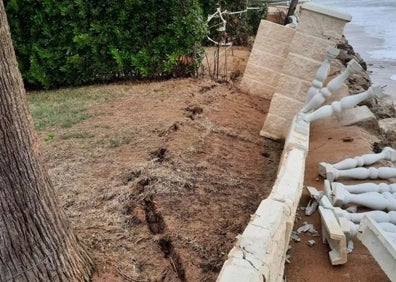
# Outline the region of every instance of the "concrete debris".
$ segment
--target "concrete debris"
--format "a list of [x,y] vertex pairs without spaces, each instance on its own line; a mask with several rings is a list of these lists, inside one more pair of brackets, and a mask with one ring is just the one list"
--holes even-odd
[[291,238],[292,241],[296,242],[300,242],[301,240],[301,238],[299,237],[297,232],[296,231],[292,231]]
[[316,243],[316,241],[314,240],[308,240],[307,243],[309,247],[313,247]]
[[317,200],[311,199],[313,200],[310,200],[306,208],[305,209],[305,215],[309,216],[313,214],[317,209],[319,204]]
[[318,234],[318,231],[314,228],[313,224],[309,224],[306,222],[304,222],[304,225],[303,225],[297,229],[297,232],[298,234],[303,233],[309,232],[311,234]]
[[347,254],[348,254],[352,252],[354,248],[354,244],[352,240],[349,240],[347,244]]
[[357,211],[357,206],[355,205],[353,206],[349,206],[351,207],[346,208],[346,212],[347,211],[351,213],[356,213]]

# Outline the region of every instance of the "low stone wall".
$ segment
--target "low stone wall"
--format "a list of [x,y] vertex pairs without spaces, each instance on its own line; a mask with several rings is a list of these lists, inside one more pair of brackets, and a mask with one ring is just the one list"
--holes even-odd
[[307,92],[312,82],[315,78],[316,72],[326,55],[326,49],[330,46],[335,46],[342,37],[344,25],[352,19],[349,15],[320,6],[308,3],[301,6],[301,18],[290,46],[290,51],[287,56],[284,64],[273,95],[271,98],[271,103],[268,116],[260,133],[263,136],[276,140],[285,139],[291,121],[293,117],[301,108],[305,101]]
[[[286,139],[277,177],[270,196],[262,201],[243,233],[241,234],[223,266],[217,281],[221,282],[242,281],[283,281],[284,265],[298,203],[300,199],[304,182],[305,160],[309,146],[309,129],[303,133],[297,129],[296,114],[301,108],[306,98],[307,91],[326,53],[326,48],[330,45],[335,45],[337,40],[341,37],[345,23],[351,20],[350,16],[318,6],[304,4],[302,8],[302,17],[297,31],[275,25],[266,21],[262,21],[259,33],[253,48],[242,83],[242,89],[253,95],[257,95],[271,99],[271,105],[261,134],[272,139]],[[274,43],[279,43],[281,47],[278,51]],[[271,41],[273,35],[279,42]],[[283,56],[285,60],[278,58]]]
[[240,86],[241,91],[268,99],[271,99],[274,92],[286,60],[287,55],[290,51],[290,43],[295,35],[295,30],[272,22],[263,20],[260,24],[252,50]]
[[252,217],[244,232],[240,235],[235,246],[230,252],[227,259],[217,280],[222,282],[241,281],[283,281],[284,266],[286,254],[288,247],[297,207],[302,191],[303,185],[306,155],[308,151],[309,138],[309,134],[302,134],[296,131],[294,120],[285,144],[285,148],[281,160],[277,178],[270,195],[267,199],[263,200]]

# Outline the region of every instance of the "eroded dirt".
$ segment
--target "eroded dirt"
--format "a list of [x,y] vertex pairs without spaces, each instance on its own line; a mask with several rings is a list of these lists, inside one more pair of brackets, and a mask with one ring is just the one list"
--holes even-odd
[[[259,204],[270,192],[276,175],[282,144],[267,140],[259,136],[269,105],[268,101],[241,93],[231,84],[219,84],[207,79],[180,79],[161,82],[102,86],[117,96],[111,102],[101,103],[90,108],[91,118],[68,129],[62,129],[51,142],[43,142],[44,157],[61,203],[78,236],[88,248],[96,263],[95,281],[215,281],[225,259],[235,241],[235,237],[242,231]],[[87,138],[59,138],[63,133],[88,132]],[[39,137],[42,141],[47,132],[41,132]]]

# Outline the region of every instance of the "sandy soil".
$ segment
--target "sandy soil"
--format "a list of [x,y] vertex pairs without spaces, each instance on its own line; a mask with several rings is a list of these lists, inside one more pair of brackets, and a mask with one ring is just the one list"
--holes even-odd
[[[354,238],[354,248],[352,253],[348,254],[348,261],[345,265],[332,266],[329,259],[328,253],[330,249],[328,245],[322,243],[321,228],[321,221],[319,212],[317,210],[312,216],[306,216],[302,209],[298,209],[294,229],[295,231],[306,222],[313,225],[318,232],[318,236],[310,234],[309,232],[300,234],[301,241],[297,242],[291,241],[290,259],[291,263],[286,265],[285,275],[288,281],[298,282],[307,281],[311,282],[318,281],[359,281],[363,282],[380,281],[390,281],[371,255],[358,239]],[[318,174],[319,162],[335,163],[348,157],[353,157],[373,152],[373,143],[380,141],[376,136],[375,128],[367,126],[367,129],[359,126],[352,126],[344,127],[340,126],[335,117],[321,120],[319,120],[313,123],[311,128],[310,145],[308,156],[306,160],[306,165],[304,185],[316,187],[319,191],[323,189],[323,183],[324,179]],[[305,188],[300,201],[300,207],[306,207],[310,199],[309,194]],[[357,184],[365,181],[341,180],[340,182],[347,184]],[[313,247],[308,246],[308,239],[317,241]],[[389,162],[384,162],[376,165],[379,166],[389,166]],[[360,208],[359,211],[365,211]]]
[[[214,281],[237,235],[241,233],[261,200],[269,194],[276,175],[282,144],[261,138],[259,134],[269,106],[269,101],[238,92],[232,83],[219,84],[205,79],[178,79],[161,82],[133,84],[117,84],[101,87],[116,96],[111,102],[105,102],[90,108],[91,118],[68,129],[63,129],[55,136],[76,136],[83,131],[86,138],[56,138],[49,142],[42,142],[45,161],[61,202],[78,236],[88,248],[96,263],[96,271],[93,281]],[[243,70],[249,52],[244,49],[239,52],[236,48],[234,55],[243,57],[236,60],[239,72]],[[49,132],[43,131],[39,136],[42,141]],[[229,66],[232,72],[232,63],[230,59]]]
[[[162,82],[101,86],[101,90],[116,97],[110,101],[90,107],[91,118],[68,129],[63,129],[55,136],[77,136],[83,131],[86,138],[56,138],[42,144],[46,163],[60,200],[78,236],[88,248],[96,262],[96,272],[92,281],[215,281],[224,261],[238,234],[242,232],[261,200],[269,194],[276,176],[282,144],[260,137],[259,133],[269,107],[269,101],[241,93],[236,88],[244,69],[249,53],[247,49],[234,48],[233,52],[220,53],[223,59],[228,53],[227,65],[220,61],[219,78],[230,83],[216,83],[209,79],[179,79]],[[288,281],[388,281],[385,275],[365,248],[355,239],[355,249],[344,266],[331,267],[328,257],[328,246],[321,243],[320,219],[318,213],[306,218],[300,209],[295,230],[305,222],[313,223],[320,237],[302,234],[300,243],[291,242],[291,263],[286,266],[285,275]],[[334,162],[347,157],[371,152],[371,145],[376,141],[375,130],[368,132],[362,127],[340,127],[334,119],[328,119],[312,124],[310,148],[306,165],[305,184],[322,189],[323,180],[317,176],[319,161]],[[210,50],[204,71],[213,70],[214,50]],[[300,205],[305,206],[309,199],[305,190]],[[312,248],[306,244],[309,239],[317,240]],[[48,132],[40,132],[40,140],[44,139]]]

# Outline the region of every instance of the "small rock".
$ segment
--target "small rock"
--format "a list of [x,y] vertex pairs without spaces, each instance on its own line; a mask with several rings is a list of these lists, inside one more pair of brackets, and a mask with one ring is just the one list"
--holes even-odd
[[352,252],[354,247],[353,241],[351,240],[349,240],[347,244],[347,252],[348,254]]
[[298,234],[303,233],[309,232],[311,234],[315,234],[319,233],[315,229],[313,225],[314,224],[309,224],[306,222],[304,222],[304,225],[303,225],[297,229],[297,232]]
[[316,241],[314,240],[308,240],[307,243],[309,247],[313,247],[316,243]]
[[300,242],[301,240],[301,238],[299,237],[297,232],[296,231],[292,231],[291,238],[292,241],[296,242]]
[[357,211],[357,206],[355,205],[353,206],[349,206],[351,207],[346,208],[346,212],[347,211],[351,213],[356,213]]
[[345,137],[341,139],[343,140],[341,141],[346,142],[351,142],[355,139],[351,137]]

